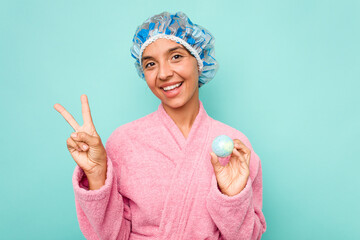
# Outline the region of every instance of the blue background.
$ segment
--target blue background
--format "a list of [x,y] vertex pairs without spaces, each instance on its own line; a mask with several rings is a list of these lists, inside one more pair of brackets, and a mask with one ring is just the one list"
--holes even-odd
[[215,78],[200,89],[200,98],[210,116],[238,129],[247,135],[262,162],[263,172],[263,210],[268,225],[262,239],[360,239],[359,173],[360,101],[360,1],[352,1],[195,1],[191,0],[175,1],[33,1],[1,0],[0,5],[0,82],[1,170],[0,227],[1,239],[84,239],[77,222],[71,179],[75,164],[66,147],[66,140],[73,130],[53,107],[56,102],[62,104],[82,126],[80,95],[84,93],[88,95],[94,123],[104,143],[112,132],[119,126],[155,111],[160,103],[136,73],[129,49],[136,27],[148,17],[163,11],[183,11],[196,23],[207,28],[216,38],[216,55],[220,68]]

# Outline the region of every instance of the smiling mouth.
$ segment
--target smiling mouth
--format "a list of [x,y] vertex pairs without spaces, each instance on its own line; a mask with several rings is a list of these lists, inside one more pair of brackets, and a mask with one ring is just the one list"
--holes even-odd
[[162,88],[160,89],[163,89],[165,92],[170,91],[179,87],[184,83],[182,82],[177,84],[176,84]]

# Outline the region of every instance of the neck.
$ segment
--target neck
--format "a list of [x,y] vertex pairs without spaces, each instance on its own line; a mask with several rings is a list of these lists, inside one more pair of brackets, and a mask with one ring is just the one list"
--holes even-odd
[[166,112],[172,119],[181,131],[186,139],[196,118],[199,112],[199,108],[200,106],[199,101],[199,97],[198,90],[196,94],[194,94],[193,98],[184,105],[178,108],[173,108],[169,107],[164,104],[163,105],[164,109]]

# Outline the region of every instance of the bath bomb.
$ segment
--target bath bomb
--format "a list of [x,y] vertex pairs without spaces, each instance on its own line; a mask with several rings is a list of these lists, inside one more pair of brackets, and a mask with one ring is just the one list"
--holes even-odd
[[230,155],[232,153],[234,146],[233,140],[229,137],[225,135],[220,135],[213,140],[212,145],[212,149],[215,154],[219,157],[226,157]]

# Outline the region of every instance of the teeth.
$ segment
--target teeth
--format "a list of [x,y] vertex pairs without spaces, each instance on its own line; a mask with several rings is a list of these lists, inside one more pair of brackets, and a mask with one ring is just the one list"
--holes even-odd
[[170,86],[162,88],[166,91],[171,90],[180,86],[182,84],[180,83]]

